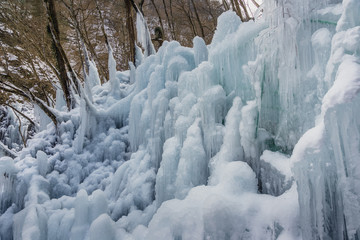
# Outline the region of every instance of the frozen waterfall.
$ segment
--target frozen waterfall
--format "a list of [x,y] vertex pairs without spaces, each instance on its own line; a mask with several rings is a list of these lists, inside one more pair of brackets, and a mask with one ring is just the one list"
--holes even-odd
[[195,37],[192,48],[183,47],[177,42],[165,42],[156,54],[146,54],[140,65],[125,72],[116,72],[113,58],[109,59],[110,81],[100,86],[96,65],[92,63],[85,87],[85,95],[77,108],[66,114],[67,118],[56,128],[51,124],[43,125],[42,129],[14,159],[7,157],[0,157],[0,239],[33,240],[98,239],[163,240],[290,239],[360,239],[360,0],[263,0],[262,17],[253,22],[242,23],[235,13],[230,11],[221,15],[211,44],[207,46],[201,38]]

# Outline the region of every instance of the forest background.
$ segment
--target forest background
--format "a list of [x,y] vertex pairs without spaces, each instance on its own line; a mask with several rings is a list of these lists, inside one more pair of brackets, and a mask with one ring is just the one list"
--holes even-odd
[[[0,0],[0,106],[11,108],[28,126],[35,125],[33,117],[22,107],[37,105],[55,122],[59,121],[54,111],[56,99],[56,89],[61,88],[64,93],[69,111],[74,107],[71,91],[76,91],[78,82],[83,82],[88,70],[86,62],[92,61],[96,64],[101,82],[106,83],[109,78],[108,62],[110,54],[110,50],[116,61],[118,71],[129,69],[129,64],[134,63],[136,68],[136,51],[144,50],[136,38],[136,12],[140,11],[146,20],[152,41],[156,50],[162,45],[163,41],[177,41],[184,46],[192,46],[192,41],[195,36],[201,36],[208,45],[210,43],[217,24],[217,19],[220,14],[230,9],[234,10],[240,17],[244,21],[252,20],[254,15],[252,9],[258,8],[259,4],[254,0],[224,0],[220,1],[208,0],[78,0]],[[26,145],[26,137],[23,137],[24,145]]]

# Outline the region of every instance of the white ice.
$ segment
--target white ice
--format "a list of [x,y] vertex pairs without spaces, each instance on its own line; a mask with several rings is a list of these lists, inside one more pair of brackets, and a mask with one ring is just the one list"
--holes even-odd
[[90,65],[85,88],[78,100],[78,106],[70,112],[65,112],[66,107],[59,90],[57,108],[65,120],[55,128],[37,107],[36,112],[41,131],[15,156],[0,159],[0,235],[1,239],[192,239],[357,239],[360,234],[360,139],[360,17],[360,4],[358,0],[304,0],[265,0],[262,6],[262,16],[254,22],[242,23],[235,13],[230,11],[220,16],[212,43],[207,46],[198,36],[193,40],[194,48],[183,47],[177,42],[165,42],[156,54],[149,44],[149,33],[143,17],[139,14],[137,20],[139,39],[145,52],[143,56],[138,47],[137,64],[130,63],[130,71],[116,72],[116,63],[110,51],[109,62],[110,80],[101,85],[95,65]]

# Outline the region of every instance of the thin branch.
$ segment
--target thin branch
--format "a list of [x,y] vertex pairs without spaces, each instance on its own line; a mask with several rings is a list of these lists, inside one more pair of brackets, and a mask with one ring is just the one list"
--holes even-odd
[[[151,0],[152,5],[153,5],[158,16],[162,32],[164,32],[164,27],[163,25],[161,16],[159,11],[154,1],[155,0]],[[170,26],[170,23],[169,24]]]
[[95,0],[96,7],[98,11],[101,22],[102,23],[101,28],[102,32],[104,36],[106,45],[109,51],[109,46],[110,46],[109,44],[108,37],[106,33],[105,29],[104,25],[105,27],[104,17],[103,19],[102,13],[99,7],[98,2],[99,1]]
[[[25,91],[15,86],[9,85],[11,84],[6,83],[2,80],[3,76],[1,76],[0,83],[6,86],[7,87],[4,87],[0,85],[0,89],[7,92],[16,94],[17,95],[21,96],[33,103],[38,105],[47,115],[53,122],[56,126],[58,124],[57,123],[61,121],[61,118],[59,114],[55,112],[55,110],[48,106],[40,99],[33,94],[30,90],[30,89],[23,87],[27,90]],[[12,78],[9,76],[8,76],[8,77]]]
[[27,116],[23,113],[19,111],[19,110],[7,103],[5,103],[3,104],[9,107],[15,112],[16,112],[22,116],[23,117],[27,119],[30,123],[31,124],[35,126],[37,125]]

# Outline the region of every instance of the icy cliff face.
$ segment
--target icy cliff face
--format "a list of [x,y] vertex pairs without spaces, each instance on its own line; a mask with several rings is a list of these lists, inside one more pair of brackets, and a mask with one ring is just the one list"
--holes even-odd
[[360,9],[359,1],[349,1],[343,3],[343,13],[336,27],[336,32],[333,37],[330,57],[326,69],[325,81],[332,86],[323,98],[321,112],[318,123],[315,128],[311,129],[302,137],[294,150],[292,157],[295,175],[298,184],[302,231],[304,239],[358,239],[360,235],[360,225],[359,218],[360,208],[359,195],[360,187],[359,183],[360,135],[359,113],[360,71],[360,26],[360,20],[357,16]]
[[[156,54],[144,58],[139,66],[123,73],[116,72],[111,55],[109,62],[110,81],[100,87],[95,64],[91,64],[79,106],[70,113],[64,113],[65,121],[56,128],[50,125],[33,139],[14,161],[8,158],[1,158],[0,195],[1,202],[0,237],[6,239],[263,239],[358,239],[360,228],[360,174],[359,170],[360,150],[360,17],[360,4],[358,0],[324,1],[266,0],[263,5],[263,17],[256,22],[242,23],[234,12],[227,12],[220,17],[212,43],[207,47],[201,38],[195,38],[193,48],[182,47],[176,42],[165,42]],[[62,109],[60,100],[56,109]]]

